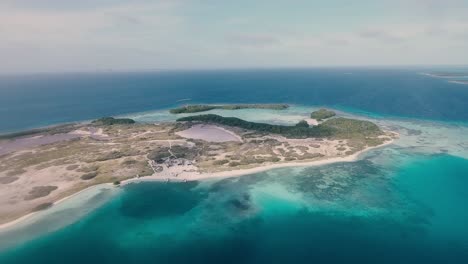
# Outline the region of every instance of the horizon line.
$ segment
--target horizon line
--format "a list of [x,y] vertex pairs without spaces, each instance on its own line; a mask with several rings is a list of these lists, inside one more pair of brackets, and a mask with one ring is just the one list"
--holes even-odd
[[263,67],[259,66],[247,67],[228,67],[214,68],[210,67],[204,68],[152,68],[130,69],[111,69],[80,70],[60,71],[34,71],[12,72],[0,72],[0,76],[34,75],[51,74],[84,74],[107,73],[140,73],[163,72],[198,72],[221,71],[238,71],[261,70],[293,70],[322,69],[353,69],[351,68],[360,69],[400,69],[431,68],[443,67],[462,68],[466,67],[468,71],[468,64],[419,64],[397,65],[386,65],[370,64],[368,65],[334,65],[312,66],[267,66]]

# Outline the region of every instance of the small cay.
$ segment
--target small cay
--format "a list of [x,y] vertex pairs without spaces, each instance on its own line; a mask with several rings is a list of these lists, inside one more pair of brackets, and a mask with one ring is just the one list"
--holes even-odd
[[229,110],[252,109],[262,109],[279,110],[283,110],[289,108],[289,105],[285,104],[237,104],[215,105],[205,105],[199,104],[201,105],[186,105],[181,107],[175,108],[170,110],[170,113],[174,114],[189,113],[194,113],[208,111],[216,109]]

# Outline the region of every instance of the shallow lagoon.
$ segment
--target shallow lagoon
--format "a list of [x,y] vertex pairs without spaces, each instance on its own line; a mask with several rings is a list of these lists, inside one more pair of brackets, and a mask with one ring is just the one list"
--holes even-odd
[[[318,262],[359,261],[365,263],[459,263],[468,260],[468,242],[465,225],[468,218],[465,208],[466,192],[460,192],[461,186],[466,186],[466,177],[456,172],[467,169],[468,161],[451,156],[443,155],[431,157],[418,158],[403,165],[390,169],[381,168],[370,159],[353,163],[330,165],[315,169],[282,169],[254,175],[208,183],[141,183],[128,186],[117,196],[100,208],[73,224],[6,252],[0,258],[2,263],[122,263],[136,262],[169,263],[205,263],[209,262],[246,263],[283,262],[310,263],[311,258]],[[454,168],[444,175],[442,183],[439,172],[431,169],[449,166]],[[432,192],[436,187],[437,193]]]

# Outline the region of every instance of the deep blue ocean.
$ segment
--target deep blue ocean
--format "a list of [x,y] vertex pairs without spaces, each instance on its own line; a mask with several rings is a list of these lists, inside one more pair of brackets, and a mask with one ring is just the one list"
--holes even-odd
[[[60,263],[346,263],[468,263],[468,148],[468,85],[453,84],[446,80],[420,75],[428,69],[351,69],[311,69],[134,73],[115,73],[9,76],[0,76],[0,132],[4,133],[60,123],[86,120],[111,115],[125,115],[162,109],[186,103],[288,103],[301,106],[292,110],[293,115],[307,108],[324,106],[375,119],[379,124],[398,131],[402,137],[392,145],[369,152],[356,162],[332,164],[318,167],[284,168],[235,178],[187,183],[163,183],[147,182],[129,185],[96,209],[58,230],[42,232],[71,211],[58,212],[30,227],[0,236],[0,264]],[[44,233],[2,250],[1,245],[30,230]],[[248,116],[253,120],[263,120],[252,109]]]
[[[87,120],[105,116],[116,115],[168,108],[183,103],[273,103],[278,102],[313,106],[322,105],[353,109],[385,115],[456,121],[468,121],[468,113],[466,109],[468,100],[468,87],[464,85],[450,83],[443,79],[438,79],[418,74],[428,69],[417,70],[383,69],[372,70],[360,68],[338,69],[241,70],[219,71],[124,73],[46,74],[15,76],[0,76],[0,133],[4,133],[60,123]],[[188,99],[191,101],[178,101]]]

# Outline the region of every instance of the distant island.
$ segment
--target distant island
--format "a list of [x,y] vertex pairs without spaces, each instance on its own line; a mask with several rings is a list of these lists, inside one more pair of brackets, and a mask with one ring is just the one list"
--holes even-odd
[[173,114],[190,113],[194,113],[208,111],[216,109],[230,110],[249,109],[263,109],[278,110],[282,110],[286,109],[290,106],[286,104],[236,104],[214,105],[205,105],[201,104],[199,105],[188,105],[177,108],[172,109],[168,110]]
[[452,83],[461,84],[468,85],[468,80],[451,80],[450,82]]
[[420,74],[436,78],[446,79],[449,83],[468,85],[468,72],[466,71],[456,71],[452,72],[440,72],[422,73]]
[[424,75],[433,76],[431,77],[446,78],[453,78],[468,77],[468,72],[464,71],[466,72],[439,72],[423,73]]
[[[131,119],[107,117],[88,123],[64,125],[14,134],[0,140],[0,191],[5,199],[0,200],[0,226],[27,214],[46,209],[52,206],[58,201],[84,189],[99,184],[108,184],[117,188],[130,182],[145,180],[174,181],[187,181],[218,177],[229,177],[253,173],[269,169],[290,166],[316,165],[355,160],[358,154],[371,148],[390,143],[397,135],[390,131],[384,131],[374,123],[362,120],[331,116],[331,111],[322,109],[310,115],[325,120],[315,125],[310,125],[306,120],[309,116],[304,116],[304,120],[299,119],[295,125],[282,125],[252,122],[237,118],[208,114],[180,118],[175,122],[170,122],[154,124],[138,123]],[[285,105],[231,105],[225,109],[257,108],[284,109]]]

